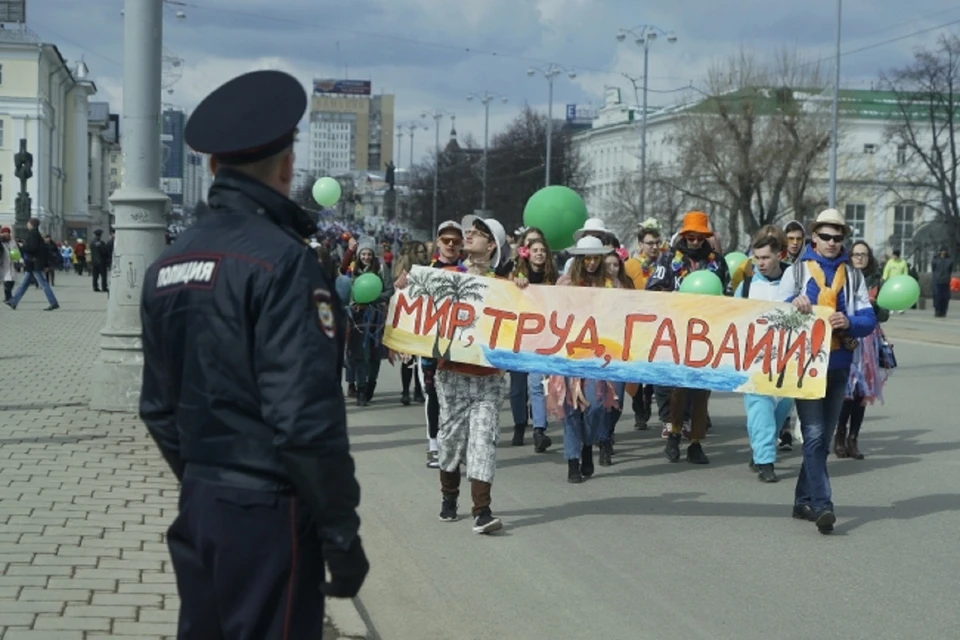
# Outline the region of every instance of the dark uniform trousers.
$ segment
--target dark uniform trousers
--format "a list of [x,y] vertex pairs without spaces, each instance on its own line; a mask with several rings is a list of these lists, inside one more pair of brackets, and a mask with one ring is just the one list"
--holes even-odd
[[108,280],[107,276],[108,272],[108,266],[104,263],[93,263],[91,271],[92,275],[93,289],[96,291],[108,291]]
[[325,577],[320,535],[316,523],[296,497],[280,491],[266,491],[220,485],[191,475],[188,467],[182,482],[178,516],[168,531],[168,543],[181,597],[178,640],[293,640],[320,638],[323,626],[324,597],[320,589]]

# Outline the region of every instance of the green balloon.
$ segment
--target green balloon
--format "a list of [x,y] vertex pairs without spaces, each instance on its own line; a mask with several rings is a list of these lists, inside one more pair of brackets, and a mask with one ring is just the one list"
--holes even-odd
[[574,191],[565,186],[555,185],[540,189],[530,197],[525,206],[523,214],[524,225],[528,227],[537,227],[541,229],[551,250],[558,251],[566,249],[574,244],[573,233],[582,227],[588,216],[584,200]]
[[741,252],[732,252],[725,255],[724,258],[727,265],[728,269],[731,274],[744,262],[748,260],[748,256]]
[[10,259],[14,262],[20,261],[21,255],[19,249],[15,248],[11,248],[9,252]]
[[679,292],[693,294],[718,296],[723,294],[723,285],[720,279],[714,272],[707,270],[699,270],[691,273],[684,277],[679,288]]
[[368,304],[377,300],[383,291],[383,284],[379,276],[373,273],[364,273],[355,279],[352,286],[352,294],[354,302],[358,304]]
[[341,194],[341,188],[339,182],[330,177],[322,177],[315,182],[312,188],[312,194],[316,202],[323,207],[329,207],[334,205],[340,200]]
[[911,308],[918,300],[920,296],[920,286],[916,279],[908,275],[900,275],[892,277],[882,285],[876,300],[878,306],[891,311],[901,311]]

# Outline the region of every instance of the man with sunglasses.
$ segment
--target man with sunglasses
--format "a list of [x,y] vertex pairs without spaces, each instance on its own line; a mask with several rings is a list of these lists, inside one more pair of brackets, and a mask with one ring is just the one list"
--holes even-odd
[[857,338],[865,337],[873,331],[877,322],[862,273],[852,266],[844,242],[851,232],[841,213],[833,208],[820,213],[811,227],[812,241],[797,261],[785,271],[780,283],[780,298],[792,303],[800,313],[811,313],[813,305],[826,306],[835,310],[828,319],[833,331],[827,368],[825,397],[817,399],[797,399],[796,404],[803,441],[803,461],[798,477],[792,514],[794,518],[814,522],[819,532],[825,534],[832,532],[836,520],[827,465],[827,457],[841,411]]
[[[491,509],[491,490],[495,472],[499,434],[499,417],[505,390],[505,375],[498,369],[440,359],[436,376],[437,395],[440,401],[439,459],[442,500],[440,520],[447,522],[456,521],[461,478],[460,467],[464,462],[471,487],[473,531],[479,534],[488,534],[503,528],[500,519],[493,516]],[[496,219],[468,215],[463,218],[465,259],[461,267],[446,267],[477,276],[493,277],[506,258],[508,247],[505,230]]]
[[[689,211],[684,217],[674,250],[666,252],[658,261],[653,273],[647,281],[646,289],[652,291],[678,291],[683,278],[694,271],[709,270],[716,273],[725,289],[729,281],[729,275],[725,260],[707,241],[713,234],[707,214],[699,211]],[[667,435],[667,442],[664,453],[670,462],[678,462],[680,458],[679,444],[682,438],[682,428],[688,400],[690,404],[691,434],[686,456],[687,461],[693,464],[708,464],[709,460],[703,451],[701,442],[706,434],[708,415],[709,390],[699,389],[673,388],[670,397],[670,422],[663,425]]]
[[[427,398],[425,410],[426,414],[428,437],[427,468],[439,469],[439,453],[438,436],[440,409],[435,383],[437,364],[436,359],[421,357],[419,361],[421,384]],[[461,257],[464,236],[462,226],[454,220],[446,220],[438,226],[436,242],[437,256],[429,265],[433,268],[457,268],[462,264]],[[395,282],[395,289],[405,288],[407,284],[407,272],[402,272]]]

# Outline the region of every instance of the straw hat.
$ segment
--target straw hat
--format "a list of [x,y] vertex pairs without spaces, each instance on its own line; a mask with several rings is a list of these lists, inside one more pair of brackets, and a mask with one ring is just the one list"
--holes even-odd
[[821,226],[833,226],[843,229],[845,237],[851,235],[851,229],[847,224],[843,215],[836,209],[831,208],[823,211],[818,214],[816,221],[811,224],[810,229],[810,233],[816,233]]

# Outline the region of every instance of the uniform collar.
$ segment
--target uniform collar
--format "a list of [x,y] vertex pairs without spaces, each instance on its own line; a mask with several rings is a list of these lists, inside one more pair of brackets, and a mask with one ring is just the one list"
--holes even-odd
[[209,193],[207,206],[212,210],[223,209],[238,212],[254,211],[263,215],[301,240],[316,233],[316,224],[306,212],[298,205],[272,188],[241,172],[228,167],[220,167]]

